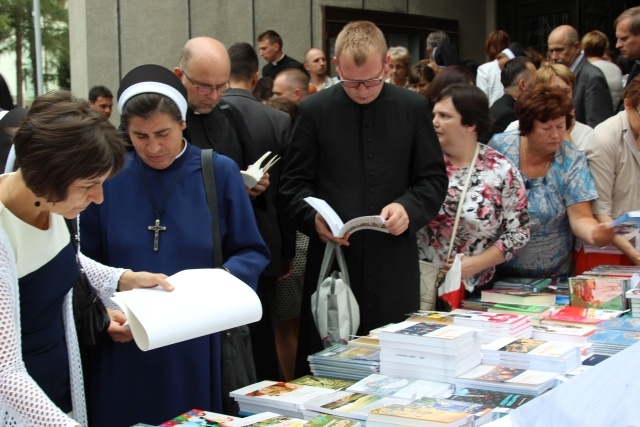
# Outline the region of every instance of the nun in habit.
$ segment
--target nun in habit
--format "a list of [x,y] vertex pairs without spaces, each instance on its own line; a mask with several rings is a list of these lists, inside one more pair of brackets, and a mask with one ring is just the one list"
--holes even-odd
[[[182,138],[187,108],[186,89],[171,71],[156,65],[143,65],[129,72],[122,81],[118,93],[118,107],[124,126],[134,148],[121,172],[104,186],[105,202],[95,209],[87,209],[81,216],[82,252],[108,265],[137,270],[143,268],[171,275],[181,270],[214,267],[211,219],[205,195],[200,149]],[[115,342],[108,336],[91,351],[88,358],[87,391],[90,425],[94,427],[126,426],[141,422],[157,425],[193,407],[223,413],[221,383],[219,333],[144,352],[133,342]],[[269,261],[269,252],[257,228],[252,208],[239,171],[233,160],[214,153],[214,166],[225,269],[255,289],[259,276]],[[211,309],[216,310],[216,301],[211,301]]]

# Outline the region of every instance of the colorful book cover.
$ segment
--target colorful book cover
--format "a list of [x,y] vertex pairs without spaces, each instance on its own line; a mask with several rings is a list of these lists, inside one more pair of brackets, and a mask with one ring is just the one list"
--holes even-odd
[[380,337],[381,341],[399,339],[403,341],[408,341],[400,337],[416,337],[417,340],[410,339],[409,342],[424,342],[428,341],[433,343],[438,342],[442,345],[448,345],[448,342],[463,341],[467,336],[470,340],[478,331],[478,329],[448,324],[433,324],[421,322],[415,323],[406,321],[397,324],[392,328],[380,331]]
[[636,332],[640,332],[640,319],[636,319],[629,317],[618,317],[620,318],[615,318],[604,321],[598,324],[598,329],[610,329],[628,331]]
[[315,376],[311,375],[307,375],[296,379],[289,382],[295,384],[338,390],[345,389],[356,382],[352,380],[334,378]]
[[425,396],[439,396],[451,389],[451,385],[447,383],[423,380],[412,378],[404,378],[396,377],[380,374],[372,374],[351,386],[346,390],[351,392],[393,397],[411,400]]
[[[375,421],[387,422],[392,426],[394,418],[405,418],[442,423],[449,423],[462,422],[454,425],[463,425],[472,420],[473,418],[470,414],[463,412],[459,412],[431,407],[417,405],[413,404],[397,404],[375,409],[369,414],[368,420]],[[398,422],[397,425],[405,425]]]
[[551,322],[551,323],[556,322],[573,323],[589,325],[596,325],[604,320],[618,317],[624,312],[619,310],[607,310],[601,309],[570,306],[566,306],[551,314],[542,319],[542,323]]
[[[323,388],[290,383],[271,381],[262,381],[233,391],[229,394],[239,402],[245,402],[249,403],[264,400],[270,401],[283,405],[294,407],[298,407],[307,401],[316,397],[332,393],[334,390]],[[269,405],[266,403],[259,403],[263,405]]]
[[524,394],[507,392],[493,391],[475,388],[463,388],[458,390],[451,396],[446,399],[451,400],[460,400],[489,406],[506,408],[510,409],[514,409],[533,399],[533,396]]
[[623,331],[617,330],[597,330],[594,334],[589,337],[589,342],[601,344],[610,344],[622,346],[630,346],[640,341],[640,333],[638,332]]
[[484,346],[482,351],[488,354],[493,354],[500,358],[503,357],[507,358],[519,356],[527,359],[556,360],[560,362],[572,357],[579,357],[579,349],[574,344],[565,342],[557,342],[526,338],[502,337]]
[[466,413],[472,415],[476,421],[487,418],[494,418],[490,415],[495,407],[489,405],[472,403],[472,402],[450,400],[448,399],[430,398],[424,397],[419,399],[418,399],[411,403],[413,405],[439,409],[450,411]]
[[278,414],[271,412],[263,412],[261,413],[255,414],[224,424],[223,427],[304,427],[306,423],[306,420]]
[[502,327],[506,326],[508,328],[512,325],[519,325],[525,322],[531,322],[528,316],[516,314],[475,311],[463,309],[454,309],[451,313],[455,314],[454,324],[469,325],[469,322],[478,323],[480,327],[485,327],[487,323],[490,326],[498,326]]
[[357,346],[349,346],[345,344],[337,344],[332,346],[310,356],[312,358],[340,361],[348,361],[352,363],[370,363],[373,361],[379,361],[379,350],[377,349]]
[[172,419],[161,424],[159,427],[171,427],[179,425],[183,427],[188,426],[206,426],[204,427],[222,426],[230,422],[241,419],[238,417],[234,417],[222,414],[206,411],[199,409],[192,409]]
[[625,293],[627,280],[623,278],[609,277],[604,277],[578,276],[569,278],[570,290],[570,302],[571,306],[617,310],[622,310],[626,309],[626,300]]
[[306,423],[304,427],[364,427],[364,424],[358,421],[331,415],[327,414],[320,414],[311,420]]

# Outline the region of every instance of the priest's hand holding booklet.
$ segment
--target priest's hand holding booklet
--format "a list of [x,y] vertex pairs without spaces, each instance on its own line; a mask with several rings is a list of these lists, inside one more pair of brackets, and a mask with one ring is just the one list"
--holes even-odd
[[343,222],[335,211],[324,200],[313,197],[307,197],[303,199],[319,213],[326,223],[334,237],[347,239],[348,235],[357,231],[366,229],[379,231],[389,233],[389,231],[386,227],[385,220],[382,216],[378,215],[364,216],[352,219],[346,223]]
[[257,321],[262,317],[262,310],[259,298],[252,288],[223,269],[194,269],[179,272],[165,279],[175,288],[172,292],[167,292],[160,287],[143,289],[136,289],[117,293],[111,299],[119,305],[126,316],[134,339],[139,348],[145,351],[184,341]]

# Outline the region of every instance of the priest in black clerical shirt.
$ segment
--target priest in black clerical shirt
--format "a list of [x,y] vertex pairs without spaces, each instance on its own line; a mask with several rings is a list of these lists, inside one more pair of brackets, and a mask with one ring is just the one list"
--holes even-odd
[[301,63],[285,54],[282,50],[283,46],[283,41],[279,34],[272,30],[268,30],[258,36],[258,41],[259,53],[268,63],[262,69],[262,77],[270,77],[274,79],[279,72],[286,69],[293,68],[298,69],[308,75],[307,71]]

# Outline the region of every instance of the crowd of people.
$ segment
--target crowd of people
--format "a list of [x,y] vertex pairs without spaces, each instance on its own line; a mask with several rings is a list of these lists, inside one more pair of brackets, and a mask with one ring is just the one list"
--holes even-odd
[[[187,40],[172,69],[148,63],[128,71],[114,96],[106,86],[93,86],[85,102],[62,89],[38,97],[29,109],[0,110],[0,152],[5,173],[0,178],[0,411],[7,425],[124,426],[141,422],[159,424],[192,407],[230,413],[219,333],[143,353],[134,343],[123,312],[110,299],[114,292],[157,286],[173,291],[166,277],[185,269],[221,267],[248,284],[260,297],[264,317],[249,327],[256,378],[288,381],[309,373],[307,356],[324,348],[311,313],[311,294],[315,291],[326,242],[341,244],[354,294],[360,306],[360,336],[419,309],[420,276],[418,259],[428,260],[448,272],[456,258],[461,260],[460,300],[489,287],[499,277],[569,277],[600,261],[588,255],[609,244],[607,263],[640,265],[640,249],[632,236],[617,235],[611,221],[640,206],[640,65],[640,6],[624,11],[614,23],[620,56],[633,67],[624,70],[612,61],[607,36],[594,30],[582,37],[567,24],[550,31],[546,57],[520,45],[499,29],[487,35],[487,63],[469,68],[443,31],[428,35],[425,59],[415,60],[404,46],[389,46],[377,25],[362,20],[346,24],[335,41],[334,78],[323,50],[312,46],[300,63],[283,52],[283,39],[272,29],[259,34],[255,46],[239,42],[228,47],[210,37]],[[72,290],[81,266],[106,306],[111,322],[94,347],[80,349],[73,320]],[[389,233],[362,231],[337,238],[323,217],[303,200],[310,195],[325,200],[343,220],[380,214]],[[249,189],[240,174],[268,152],[282,158]],[[213,219],[207,192],[207,169],[202,159],[211,148],[218,215]],[[81,243],[78,257],[65,221],[79,218]],[[109,124],[112,108],[118,108],[120,129]],[[258,54],[268,62],[260,71]]]

